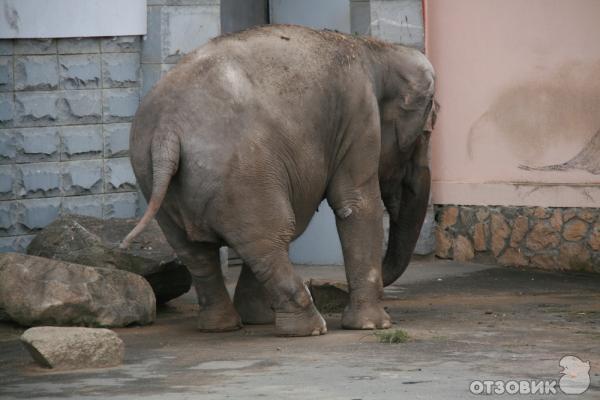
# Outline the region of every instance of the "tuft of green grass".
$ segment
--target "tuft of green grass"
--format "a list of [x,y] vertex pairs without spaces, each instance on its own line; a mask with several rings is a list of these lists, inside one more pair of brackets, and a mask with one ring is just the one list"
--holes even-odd
[[407,342],[410,336],[404,331],[400,329],[392,329],[388,330],[382,330],[373,332],[374,335],[380,343],[394,344]]

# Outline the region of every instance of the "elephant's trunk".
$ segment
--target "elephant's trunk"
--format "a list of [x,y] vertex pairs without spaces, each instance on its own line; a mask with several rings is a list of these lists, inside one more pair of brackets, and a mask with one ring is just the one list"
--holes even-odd
[[382,196],[390,217],[390,225],[387,250],[384,258],[382,271],[383,285],[387,286],[396,281],[407,268],[417,242],[427,209],[430,189],[430,172],[428,167],[412,164],[407,169],[401,184],[393,185],[393,188],[382,186]]

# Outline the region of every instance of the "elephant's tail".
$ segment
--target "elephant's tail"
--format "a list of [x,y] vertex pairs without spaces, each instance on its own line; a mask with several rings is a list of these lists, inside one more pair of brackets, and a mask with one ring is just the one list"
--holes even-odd
[[167,131],[165,134],[157,135],[153,138],[151,149],[152,169],[152,191],[148,206],[142,218],[130,233],[124,238],[119,247],[122,249],[128,248],[132,240],[143,231],[159,210],[164,199],[172,177],[178,170],[180,155],[180,143],[178,135]]

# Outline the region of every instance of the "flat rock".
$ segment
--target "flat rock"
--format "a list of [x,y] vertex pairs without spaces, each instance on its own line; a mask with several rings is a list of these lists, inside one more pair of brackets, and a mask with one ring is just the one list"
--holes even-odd
[[92,267],[44,258],[15,253],[1,253],[0,258],[0,306],[12,320],[24,326],[54,325],[120,327],[135,324],[147,324],[154,321],[156,312],[156,302],[154,294],[148,282],[140,276],[126,271],[111,269]]
[[117,246],[138,221],[134,219],[118,219],[104,220],[91,217],[68,215],[58,219],[40,232],[26,249],[28,254],[96,267],[124,270],[143,276],[151,285],[159,305],[188,292],[191,286],[191,277],[186,267],[180,263],[157,223],[153,221],[132,243],[129,249],[121,250]]
[[53,327],[46,326],[31,328],[25,331],[20,338],[24,346],[39,365],[46,368],[63,369],[100,368],[116,366],[122,363],[124,355],[124,344],[114,331],[106,329],[74,327]]
[[349,302],[349,293],[348,286],[346,282],[315,279],[310,279],[306,284],[310,292],[316,307],[320,312],[326,314],[341,313]]

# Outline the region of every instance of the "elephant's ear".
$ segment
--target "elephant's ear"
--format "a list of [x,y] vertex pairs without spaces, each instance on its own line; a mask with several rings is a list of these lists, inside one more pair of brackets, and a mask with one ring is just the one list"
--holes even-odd
[[425,125],[423,130],[426,132],[432,132],[435,126],[437,118],[437,114],[439,110],[440,107],[438,102],[434,99],[432,99],[430,108]]

